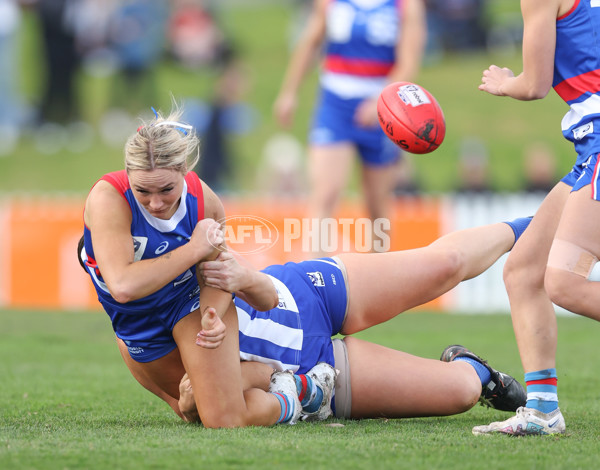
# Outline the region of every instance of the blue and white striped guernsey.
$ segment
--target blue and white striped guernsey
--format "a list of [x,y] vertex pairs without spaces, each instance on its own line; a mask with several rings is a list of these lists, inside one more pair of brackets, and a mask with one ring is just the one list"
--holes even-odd
[[327,259],[271,266],[262,271],[268,274],[278,292],[279,302],[277,307],[266,312],[257,311],[240,298],[235,299],[239,323],[240,358],[247,361],[256,361],[269,364],[276,370],[290,370],[300,373],[308,371],[317,363],[322,361],[334,365],[331,337],[337,333],[341,327],[346,309],[347,297],[343,276],[336,263]]

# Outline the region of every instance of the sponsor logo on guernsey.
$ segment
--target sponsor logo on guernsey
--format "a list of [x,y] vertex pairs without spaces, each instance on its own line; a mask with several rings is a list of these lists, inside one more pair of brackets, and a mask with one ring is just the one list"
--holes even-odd
[[131,342],[127,340],[124,340],[124,341],[127,346],[129,352],[133,355],[140,354],[144,352],[144,349],[141,347],[134,346],[130,346]]
[[182,276],[182,277],[180,280],[176,281],[173,282],[173,286],[175,287],[186,282],[191,278],[194,276],[189,268]]
[[600,0],[591,0],[591,7],[600,7]]
[[318,272],[306,272],[314,286],[321,287],[325,286],[324,278],[322,274],[323,273],[316,271]]
[[400,99],[407,105],[415,107],[425,104],[429,104],[430,100],[423,90],[419,86],[412,84],[403,85],[398,88],[397,94]]
[[573,135],[575,140],[581,140],[587,135],[594,132],[593,122],[590,122],[585,124],[574,129],[573,130]]
[[157,255],[160,255],[166,251],[168,249],[169,245],[168,241],[163,241],[158,247],[155,251],[156,256]]
[[143,256],[148,242],[148,238],[139,236],[133,236],[134,252],[134,261],[140,261]]

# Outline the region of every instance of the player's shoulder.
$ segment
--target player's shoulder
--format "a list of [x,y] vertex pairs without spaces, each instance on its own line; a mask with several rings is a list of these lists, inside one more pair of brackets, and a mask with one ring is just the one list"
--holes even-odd
[[204,217],[211,218],[218,220],[222,220],[225,216],[225,212],[223,204],[220,198],[215,191],[210,188],[210,186],[200,179],[202,187],[202,194],[204,202]]

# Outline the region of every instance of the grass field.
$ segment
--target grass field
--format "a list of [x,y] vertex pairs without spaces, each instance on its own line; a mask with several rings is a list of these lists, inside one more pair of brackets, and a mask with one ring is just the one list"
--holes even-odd
[[[339,468],[366,469],[409,468],[412,469],[526,469],[596,468],[599,449],[600,405],[597,392],[600,386],[596,365],[598,324],[582,318],[559,318],[558,364],[560,404],[567,420],[567,436],[556,438],[477,437],[470,435],[473,426],[510,416],[479,407],[459,416],[402,420],[332,421],[239,430],[210,430],[181,422],[163,402],[138,385],[128,372],[116,348],[110,322],[104,313],[0,311],[0,469]],[[487,96],[477,90],[482,71],[492,62],[520,71],[520,57],[490,56],[483,53],[445,58],[425,65],[418,81],[435,95],[445,111],[447,134],[445,143],[431,156],[416,157],[417,177],[428,192],[449,191],[456,185],[458,149],[463,137],[477,136],[489,145],[492,183],[499,190],[518,190],[524,146],[538,139],[550,143],[557,150],[560,174],[572,166],[572,148],[560,135],[560,120],[567,108],[553,92],[546,100],[525,103]],[[288,7],[274,3],[251,8],[241,7],[224,16],[225,26],[239,44],[249,71],[251,91],[246,99],[259,113],[254,133],[232,139],[236,168],[230,185],[241,192],[253,192],[256,169],[266,139],[279,131],[270,113],[288,59],[287,28],[293,14]],[[461,342],[490,360],[493,365],[520,378],[523,376],[510,321],[507,315],[469,316],[468,315],[408,314],[361,335],[364,338],[415,354],[436,358],[447,344]],[[98,137],[85,153],[74,153],[67,150],[47,156],[34,148],[35,132],[26,131],[17,149],[0,159],[0,197],[7,192],[85,192],[102,173],[122,168],[122,150],[108,147]],[[172,93],[176,98],[209,96],[213,78],[209,72],[184,70],[166,61],[157,70],[156,103],[147,104],[168,108]],[[20,87],[33,104],[39,95],[43,76],[33,16],[25,15]],[[80,77],[83,117],[95,127],[108,105],[111,78]],[[304,143],[314,96],[317,76],[312,75],[302,91],[301,107],[292,133]],[[517,2],[506,0],[491,2],[498,11],[514,8]],[[340,427],[326,425],[336,421]]]
[[[238,468],[318,468],[503,469],[507,468],[550,469],[595,468],[598,462],[600,413],[597,391],[600,384],[595,363],[598,325],[586,319],[560,317],[558,363],[560,404],[567,421],[567,435],[560,437],[509,438],[504,436],[475,437],[470,432],[472,426],[509,416],[478,406],[466,413],[453,417],[392,420],[345,421],[332,419],[325,423],[300,423],[293,427],[283,426],[229,430],[209,430],[180,421],[162,401],[139,386],[129,374],[118,353],[108,318],[103,313],[48,313],[21,311],[1,311],[0,316],[0,368],[2,405],[0,409],[0,469],[137,469],[198,468],[215,469]],[[490,360],[491,364],[522,379],[522,372],[508,315],[477,316],[410,313],[360,335],[364,338],[419,355],[436,358],[447,344],[461,342]],[[343,423],[340,427],[327,426],[333,422]]]

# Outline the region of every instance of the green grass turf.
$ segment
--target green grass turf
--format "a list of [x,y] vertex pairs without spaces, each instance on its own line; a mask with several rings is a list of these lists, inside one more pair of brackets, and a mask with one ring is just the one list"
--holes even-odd
[[[475,437],[469,432],[472,426],[509,416],[478,406],[466,413],[454,417],[387,420],[344,421],[331,419],[326,423],[344,423],[342,428],[320,423],[300,423],[293,427],[283,426],[229,430],[211,430],[181,422],[164,403],[137,384],[126,369],[117,350],[108,318],[103,313],[49,313],[22,311],[0,311],[0,469],[61,469],[270,468],[323,468],[498,469],[513,468],[542,469],[593,468],[597,467],[600,406],[597,391],[600,385],[595,358],[598,330],[597,323],[581,318],[559,318],[559,346],[558,363],[560,403],[567,420],[567,435],[562,437],[509,438],[504,436]],[[459,341],[490,360],[491,364],[522,379],[522,372],[508,315],[480,316],[410,313],[362,334],[363,338],[420,355],[436,358],[447,344]]]

